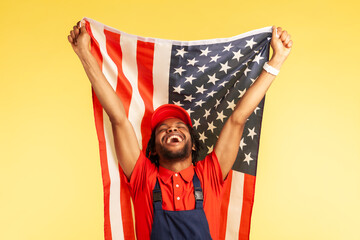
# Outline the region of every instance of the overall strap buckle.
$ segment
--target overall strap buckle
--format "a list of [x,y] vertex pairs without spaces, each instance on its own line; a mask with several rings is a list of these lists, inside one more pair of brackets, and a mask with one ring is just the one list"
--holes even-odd
[[153,192],[153,202],[155,202],[162,201],[162,197],[161,192],[162,191],[154,189]]
[[201,187],[199,188],[195,187],[194,194],[195,196],[195,200],[198,201],[203,200],[203,193]]
[[158,179],[156,177],[156,182],[155,186],[153,190],[153,201],[154,203],[160,201],[161,203],[162,199],[162,196],[160,187]]
[[160,187],[158,180],[159,179],[156,179],[156,183],[154,188],[153,191],[153,204],[154,210],[161,210],[162,208],[162,195]]
[[203,207],[203,192],[202,190],[200,181],[196,173],[194,173],[193,182],[194,188],[195,204],[196,202],[195,207],[197,209],[202,209]]

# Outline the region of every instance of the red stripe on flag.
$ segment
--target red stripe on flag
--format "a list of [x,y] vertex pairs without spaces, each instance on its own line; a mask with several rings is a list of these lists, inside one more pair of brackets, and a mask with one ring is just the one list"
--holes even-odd
[[[92,90],[94,112],[95,122],[99,143],[100,156],[101,164],[104,195],[104,234],[105,240],[110,240],[112,239],[110,219],[109,205],[110,187],[110,183],[111,183],[109,174],[107,161],[106,142],[104,133],[103,116],[103,109],[98,99]],[[88,33],[92,38],[91,45],[91,52],[99,64],[100,68],[102,68],[102,64],[103,60],[98,43],[93,36],[89,22],[86,22],[86,29]]]
[[120,174],[120,179],[121,183],[120,188],[120,197],[121,205],[122,219],[124,235],[124,239],[127,240],[135,240],[134,217],[133,219],[131,201],[129,189],[126,184],[126,177],[121,168],[119,164]]
[[223,190],[221,204],[220,212],[221,210],[220,220],[220,224],[219,239],[223,240],[226,236],[227,218],[229,204],[231,188],[232,178],[233,170],[230,170],[225,183],[223,187]]
[[138,86],[139,92],[143,100],[145,106],[145,110],[144,115],[142,119],[141,125],[142,143],[142,148],[145,152],[149,138],[150,140],[151,130],[150,123],[152,112],[154,111],[153,106],[153,93],[154,89],[153,82],[153,67],[154,47],[154,43],[148,42],[138,41],[137,46],[137,54],[138,80]]
[[239,237],[240,240],[248,240],[249,238],[250,229],[251,217],[253,207],[254,199],[255,187],[256,177],[248,174],[245,174],[244,179],[244,189],[243,206],[242,210],[240,226]]
[[130,104],[132,96],[132,88],[130,83],[123,73],[122,62],[122,50],[120,44],[120,34],[115,33],[104,29],[104,33],[106,37],[106,46],[107,52],[110,57],[116,65],[118,70],[117,83],[116,92],[117,94],[120,98],[122,102],[127,116],[128,117]]
[[[130,83],[123,73],[122,64],[122,52],[120,44],[120,34],[109,31],[105,29],[104,32],[106,39],[106,46],[107,52],[109,56],[116,65],[118,70],[117,78],[117,82],[116,93],[122,101],[127,117],[129,113],[129,109],[132,95],[132,88]],[[124,231],[124,239],[126,240],[135,239],[135,235],[133,218],[131,202],[129,189],[126,184],[123,171],[122,172],[121,167],[118,163],[120,179],[120,198],[122,222]]]

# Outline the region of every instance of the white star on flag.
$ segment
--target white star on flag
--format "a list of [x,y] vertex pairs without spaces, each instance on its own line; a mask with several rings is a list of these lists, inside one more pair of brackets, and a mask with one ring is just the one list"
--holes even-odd
[[207,94],[207,97],[211,96],[212,98],[215,93],[216,93],[213,89],[211,92]]
[[200,86],[202,87],[197,87],[196,85],[197,90],[196,93],[200,93],[203,94],[207,89],[206,90],[203,86],[205,85]]
[[185,97],[184,101],[187,101],[192,102],[193,98],[194,100],[195,98],[191,96],[193,95],[185,95]]
[[204,101],[201,99],[195,103],[195,106],[200,106],[201,107],[204,102],[205,104],[205,101]]
[[255,132],[255,127],[251,129],[249,128],[248,127],[249,134],[247,135],[249,138],[249,135],[252,139],[253,141],[253,137],[258,134]]
[[204,74],[205,69],[209,68],[204,64],[202,67],[198,67],[199,71],[198,69],[198,72],[203,72]]
[[214,84],[215,86],[216,81],[220,80],[214,76],[217,74],[215,72],[212,76],[208,75],[209,79],[209,81],[207,82]]
[[227,101],[228,105],[227,109],[231,109],[233,112],[236,106],[236,104],[234,104],[234,100],[230,101],[232,102]]
[[221,83],[220,82],[219,87],[225,87],[225,84],[228,82],[226,81],[225,81]]
[[240,93],[239,98],[241,98],[246,92],[246,87],[243,91],[239,90],[237,91]]
[[173,105],[174,104],[181,107],[182,106],[184,105],[179,101],[173,101]]
[[227,73],[227,70],[231,68],[231,67],[228,66],[228,61],[224,64],[220,63],[221,67],[220,71],[225,71],[223,72]]
[[221,121],[222,123],[225,117],[226,119],[226,117],[223,113],[223,111],[219,112],[217,112],[217,118],[216,119]]
[[220,100],[218,99],[216,99],[216,104],[214,106],[215,109],[219,106],[220,102]]
[[204,141],[208,138],[206,137],[204,132],[202,133],[199,132],[199,140],[203,141],[204,144],[206,142]]
[[259,54],[257,55],[256,55],[253,61],[254,62],[258,62],[256,63],[260,64],[260,60],[265,59]]
[[210,154],[213,150],[213,146],[212,144],[209,148],[209,146],[207,147],[208,149],[207,154]]
[[211,130],[209,131],[213,132],[213,130],[217,127],[213,125],[213,122],[209,123],[208,124],[208,129],[206,130]]
[[245,154],[245,159],[243,161],[248,163],[248,165],[250,165],[250,161],[252,161],[253,160],[250,155],[251,155],[251,152],[247,154]]
[[244,75],[247,76],[247,73],[251,71],[252,70],[248,68],[250,67],[247,67],[244,72]]
[[192,75],[188,77],[185,77],[186,81],[184,82],[190,82],[191,85],[193,83],[191,82],[197,78],[192,77],[194,76]]
[[191,60],[188,59],[187,62],[188,60],[188,64],[186,65],[190,65],[194,66],[195,64],[196,63],[200,61],[198,61],[194,58]]
[[191,110],[191,108],[190,108],[186,110],[190,116],[191,116],[191,114],[195,111]]
[[219,57],[217,53],[215,56],[211,57],[211,61],[209,62],[217,62],[218,58],[220,58],[220,55]]
[[210,51],[208,50],[208,46],[205,50],[201,50],[200,48],[200,51],[203,52],[199,55],[202,56],[204,55],[205,56],[208,56],[206,55],[212,51]]
[[184,50],[184,48],[180,49],[181,50],[177,49],[177,52],[175,56],[181,55],[179,56],[184,57],[184,54],[188,53],[188,52]]
[[205,108],[205,113],[203,117],[206,119],[208,119],[206,118],[210,115],[210,111],[211,109],[206,110]]
[[177,70],[173,73],[178,73],[181,77],[182,73],[183,72],[187,70],[185,70],[181,67],[177,68],[174,69]]
[[173,93],[174,92],[176,92],[180,94],[183,89],[184,91],[183,87],[182,89],[180,84],[178,87],[173,87],[174,89]]
[[244,149],[242,148],[248,144],[245,144],[244,139],[245,138],[242,138],[240,143],[240,147],[242,151]]
[[198,119],[194,119],[194,122],[193,127],[197,129],[198,127],[199,125],[200,127],[200,118]]
[[253,46],[254,45],[257,43],[253,40],[255,39],[253,38],[250,40],[246,40],[247,43],[245,47],[250,47],[252,50]]
[[231,43],[227,46],[225,47],[224,48],[223,52],[226,51],[231,51],[229,50],[233,47]]
[[236,51],[238,52],[233,52],[234,56],[232,59],[237,59],[238,62],[239,60],[242,56],[245,56],[241,54],[241,50]]

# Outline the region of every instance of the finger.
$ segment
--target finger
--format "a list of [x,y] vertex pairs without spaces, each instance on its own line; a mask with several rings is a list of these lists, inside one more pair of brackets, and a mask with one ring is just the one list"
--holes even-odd
[[78,21],[76,25],[76,26],[80,28],[80,21]]
[[76,36],[78,36],[80,32],[79,28],[74,26],[74,32]]
[[85,26],[85,22],[84,22],[81,24],[80,33],[87,33]]
[[291,39],[291,35],[289,34],[286,38],[284,42],[284,45],[288,45]]
[[73,29],[70,33],[71,36],[73,40],[73,44],[76,45],[77,41],[77,36],[74,31]]
[[280,39],[284,42],[286,39],[288,35],[287,31],[283,31],[280,37]]
[[69,34],[68,36],[68,40],[71,44],[75,43],[73,41],[73,39]]
[[74,30],[71,30],[70,33],[71,37],[75,40],[76,39],[75,35]]
[[287,48],[291,48],[293,45],[293,41],[291,39],[290,41],[286,46]]
[[85,26],[86,22],[85,20],[81,20],[80,23],[79,27],[82,28],[80,27]]
[[76,30],[78,29],[77,26],[73,26],[73,31],[76,37],[77,37],[78,34],[77,34]]
[[273,38],[277,37],[277,33],[276,26],[272,26],[272,38]]
[[280,27],[277,28],[277,33],[279,37],[281,36],[282,32],[282,28]]

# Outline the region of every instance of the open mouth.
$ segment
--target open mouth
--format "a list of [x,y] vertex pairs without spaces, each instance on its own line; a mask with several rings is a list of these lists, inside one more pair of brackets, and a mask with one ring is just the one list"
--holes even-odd
[[183,141],[183,137],[181,135],[177,134],[171,134],[165,137],[165,141],[164,141],[166,144],[179,143]]

